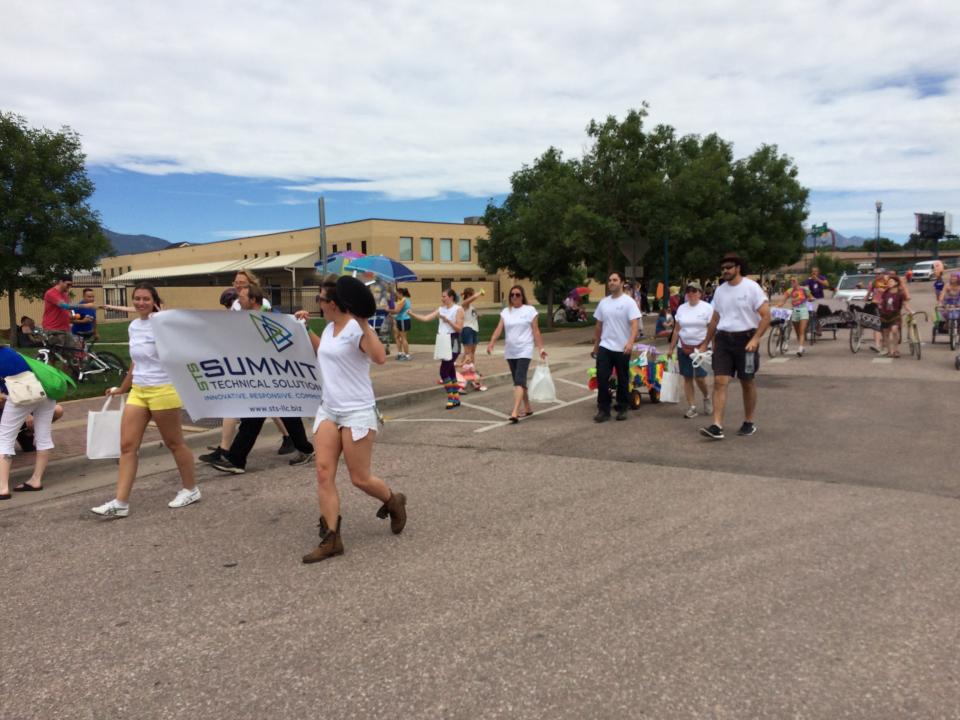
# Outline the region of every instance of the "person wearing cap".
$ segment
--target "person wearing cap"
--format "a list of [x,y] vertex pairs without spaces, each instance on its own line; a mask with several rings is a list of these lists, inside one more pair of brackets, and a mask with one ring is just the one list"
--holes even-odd
[[704,351],[713,342],[712,366],[714,371],[713,424],[700,429],[701,434],[713,440],[724,440],[723,421],[729,381],[733,377],[739,377],[743,397],[744,420],[737,434],[743,436],[755,434],[754,414],[757,402],[755,375],[759,368],[759,344],[770,323],[771,318],[768,298],[758,283],[743,275],[743,262],[738,256],[730,254],[721,260],[721,276],[724,283],[716,289],[712,304],[714,313],[700,350]]
[[[346,276],[334,280],[329,278],[323,282],[319,298],[321,313],[327,322],[321,335],[308,330],[324,384],[323,398],[313,426],[316,455],[317,491],[320,514],[318,547],[302,557],[302,563],[309,565],[344,553],[341,535],[341,505],[336,480],[339,457],[343,456],[353,485],[383,503],[376,515],[382,519],[390,518],[391,531],[396,534],[402,533],[406,522],[406,497],[401,493],[394,493],[382,479],[372,474],[371,467],[373,444],[380,427],[380,418],[370,376],[370,363],[386,364],[386,349],[367,320],[376,312],[376,305],[372,295],[359,279]],[[310,314],[300,310],[295,316],[305,323]]]
[[713,317],[713,307],[702,299],[702,287],[699,281],[693,280],[686,284],[686,302],[678,307],[669,349],[668,356],[672,356],[679,346],[678,363],[680,373],[684,380],[684,392],[688,407],[683,418],[692,418],[699,415],[695,401],[695,384],[700,390],[703,397],[704,414],[710,415],[713,410],[706,381],[707,371],[702,366],[694,367],[692,355],[703,343],[707,334],[707,329]]
[[[245,418],[240,421],[238,430],[228,450],[220,448],[209,456],[200,457],[219,471],[234,474],[244,474],[247,460],[262,429],[265,418],[257,418]],[[288,464],[292,466],[306,465],[313,459],[314,448],[307,438],[302,419],[298,417],[283,417],[279,418],[298,454]],[[263,311],[263,292],[258,285],[248,285],[240,288],[236,302],[240,303],[241,309],[256,312]],[[219,455],[214,460],[211,455]]]

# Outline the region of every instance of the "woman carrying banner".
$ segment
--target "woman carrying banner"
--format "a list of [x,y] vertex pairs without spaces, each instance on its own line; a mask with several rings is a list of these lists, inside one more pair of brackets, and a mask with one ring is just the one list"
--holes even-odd
[[[314,563],[344,553],[341,535],[340,499],[336,484],[336,475],[339,458],[343,456],[353,485],[383,503],[376,515],[382,519],[390,517],[392,533],[400,534],[406,523],[405,495],[391,491],[384,481],[371,473],[371,460],[374,440],[379,428],[379,417],[370,375],[370,361],[383,365],[386,361],[386,350],[367,320],[377,309],[372,295],[359,279],[345,276],[338,279],[324,281],[319,298],[320,308],[326,324],[321,336],[309,331],[324,383],[323,398],[314,423],[318,499],[320,511],[320,543],[313,551],[302,557],[303,563]],[[305,310],[295,314],[299,320],[306,321],[309,315]]]
[[155,422],[164,444],[172,453],[181,477],[182,487],[167,507],[178,508],[200,501],[201,495],[194,478],[194,460],[192,452],[183,440],[181,418],[182,403],[168,375],[160,363],[151,323],[152,314],[160,310],[162,304],[155,288],[150,283],[139,283],[133,291],[133,306],[138,316],[129,324],[129,349],[131,360],[130,368],[121,385],[107,389],[106,395],[129,394],[121,419],[121,454],[119,462],[119,474],[115,499],[91,509],[98,515],[119,518],[129,515],[129,498],[138,467],[138,452],[148,423],[151,419]]
[[444,335],[449,336],[451,351],[450,359],[442,360],[439,369],[441,379],[447,395],[446,409],[452,409],[460,406],[460,388],[458,383],[455,362],[461,350],[460,333],[464,325],[464,312],[462,307],[456,304],[458,299],[456,292],[451,289],[443,290],[441,298],[442,304],[437,310],[425,315],[410,312],[411,317],[422,322],[429,322],[439,317],[438,335]]

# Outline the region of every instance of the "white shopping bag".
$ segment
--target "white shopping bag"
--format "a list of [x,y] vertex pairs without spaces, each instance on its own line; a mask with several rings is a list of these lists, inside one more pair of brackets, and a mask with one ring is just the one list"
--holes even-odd
[[541,403],[552,403],[557,401],[555,386],[549,369],[549,365],[545,362],[541,362],[536,367],[531,381],[529,385],[528,392],[531,401]]
[[434,359],[443,361],[447,361],[451,360],[453,356],[452,349],[452,340],[450,334],[442,333],[438,333],[436,337],[434,353]]
[[677,369],[676,364],[672,361],[668,364],[668,369],[663,373],[659,398],[660,402],[667,403],[679,403],[682,393],[682,378]]
[[86,455],[90,459],[120,458],[121,436],[121,418],[125,403],[125,396],[120,396],[120,410],[107,410],[114,396],[109,396],[105,402],[101,411],[88,411]]

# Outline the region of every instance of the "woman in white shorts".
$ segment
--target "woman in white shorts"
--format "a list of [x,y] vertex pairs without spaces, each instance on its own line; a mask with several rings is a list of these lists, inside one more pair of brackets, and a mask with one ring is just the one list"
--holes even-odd
[[[29,403],[18,404],[7,398],[4,403],[0,423],[0,500],[10,500],[11,496],[9,483],[13,457],[15,453],[15,442],[25,420],[32,415],[35,439],[36,455],[33,473],[29,479],[17,487],[15,491],[38,491],[42,489],[43,474],[48,463],[50,452],[54,447],[51,429],[54,413],[57,406],[56,401],[46,398]],[[0,347],[0,391],[6,396],[7,390],[4,381],[5,377],[18,375],[29,370],[29,366],[17,352],[7,347]]]
[[[301,559],[305,563],[314,563],[344,553],[341,535],[340,500],[335,480],[339,458],[343,454],[353,485],[384,503],[377,514],[382,520],[390,516],[392,533],[400,534],[406,522],[405,495],[391,491],[385,482],[371,473],[371,460],[374,440],[379,428],[379,418],[370,376],[370,362],[386,363],[386,350],[367,320],[376,312],[376,304],[368,288],[358,279],[347,276],[323,283],[319,298],[321,313],[327,322],[321,336],[309,331],[311,341],[316,351],[323,384],[323,400],[313,427],[320,521],[320,544]],[[307,311],[300,311],[295,315],[304,322],[308,316]]]

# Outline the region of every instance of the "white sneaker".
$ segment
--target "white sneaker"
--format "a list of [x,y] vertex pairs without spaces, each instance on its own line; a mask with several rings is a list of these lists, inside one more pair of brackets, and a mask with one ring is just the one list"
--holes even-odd
[[699,414],[695,406],[691,405],[684,414],[683,418],[688,418],[686,419],[697,417]]
[[180,508],[196,502],[201,499],[201,494],[198,486],[190,490],[183,488],[180,489],[174,499],[168,503],[168,507],[173,508]]
[[705,397],[703,401],[704,410],[704,414],[708,415],[712,415],[713,411],[713,406],[711,398]]
[[112,500],[102,505],[90,509],[92,512],[99,515],[109,517],[114,517],[118,518],[127,517],[129,513],[129,507],[120,507],[116,502],[116,500]]

